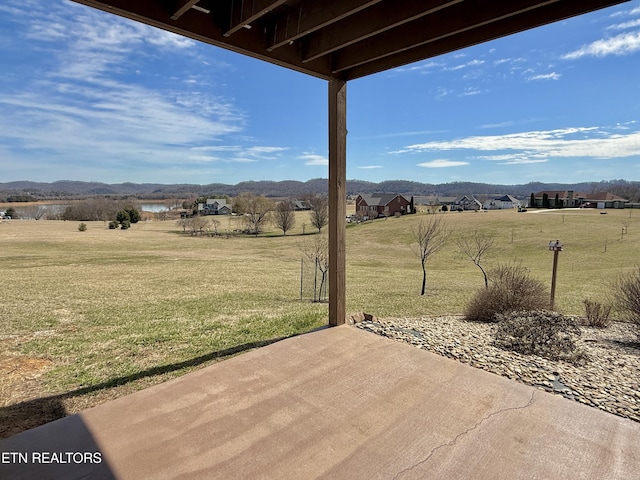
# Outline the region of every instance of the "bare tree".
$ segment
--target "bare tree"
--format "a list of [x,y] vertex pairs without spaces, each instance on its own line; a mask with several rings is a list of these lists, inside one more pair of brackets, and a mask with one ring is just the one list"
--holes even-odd
[[189,218],[185,217],[182,217],[175,223],[179,226],[183,228],[183,233],[186,233],[186,230],[189,225]]
[[36,205],[21,207],[21,218],[28,219],[32,219],[39,220],[43,216],[46,211],[44,207]]
[[470,259],[481,271],[484,277],[485,288],[488,288],[488,277],[486,272],[481,263],[485,255],[493,246],[495,240],[493,236],[485,233],[482,233],[477,230],[475,230],[472,236],[465,236],[457,240],[456,243],[460,252]]
[[188,224],[192,235],[197,235],[198,233],[203,234],[205,230],[209,225],[209,220],[205,217],[198,215],[188,218]]
[[248,231],[257,235],[261,231],[263,226],[269,221],[271,213],[275,207],[274,202],[267,198],[249,193],[244,193],[235,198],[234,204],[234,208],[237,213],[243,215],[244,220]]
[[428,260],[445,246],[450,234],[443,217],[439,215],[431,215],[422,219],[420,223],[413,229],[414,238],[417,242],[417,246],[415,252],[420,259],[423,273],[421,295],[425,295],[427,277],[426,270],[426,264]]
[[295,226],[295,216],[294,205],[291,200],[284,200],[276,205],[276,209],[274,213],[274,222],[277,227],[282,230],[284,235]]
[[327,225],[329,217],[328,206],[328,197],[325,195],[316,195],[311,201],[312,210],[311,211],[311,222],[314,227],[318,229],[319,233],[323,227]]
[[210,220],[210,223],[213,229],[213,235],[218,236],[218,228],[220,225],[220,221],[218,221],[218,220],[214,218]]

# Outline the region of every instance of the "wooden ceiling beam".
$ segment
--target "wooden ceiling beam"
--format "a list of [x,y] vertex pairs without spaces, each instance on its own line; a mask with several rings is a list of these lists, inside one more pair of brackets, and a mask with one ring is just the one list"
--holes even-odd
[[228,37],[245,27],[250,27],[252,23],[265,15],[274,9],[286,3],[287,0],[230,0],[230,15],[228,28],[224,31],[224,36]]
[[352,45],[341,50],[334,55],[334,72],[338,72],[370,62],[428,43],[436,41],[449,36],[459,35],[474,29],[548,5],[559,2],[561,0],[510,0],[506,2],[502,0],[493,0],[481,2],[465,2],[427,17],[423,17],[398,29],[389,30],[362,44]]
[[[202,0],[73,0],[79,3],[175,33],[183,36],[323,79],[349,80],[428,58],[555,21],[628,1],[623,0],[463,0],[341,0]],[[277,18],[288,9],[294,11],[301,3],[311,9],[313,4],[325,5],[326,9],[304,10],[305,25],[315,25],[318,29],[292,42],[267,51],[265,34],[272,19]],[[228,36],[232,5],[240,1],[251,2],[251,8],[238,10],[236,14],[240,20],[232,36]],[[251,29],[240,27],[255,19]]]
[[523,31],[614,5],[626,2],[628,0],[582,0],[578,2],[567,0],[552,4],[515,16],[510,17],[491,23],[486,23],[482,26],[458,35],[446,36],[438,40],[424,43],[398,53],[350,68],[341,72],[347,80],[355,79],[455,51],[470,46],[475,45]]
[[424,1],[408,0],[396,0],[392,2],[381,2],[363,11],[328,26],[301,39],[302,45],[302,58],[304,62],[311,61],[343,48],[440,10],[462,2],[464,0],[428,0]]
[[288,9],[286,13],[277,17],[267,25],[267,50],[271,51],[285,45],[313,32],[328,26],[360,11],[368,8],[383,0],[338,0],[319,2],[315,0],[303,0],[292,8]]
[[[273,52],[267,52],[264,47],[264,40],[263,33],[260,28],[248,29],[241,28],[234,36],[224,37],[222,30],[216,21],[216,17],[213,11],[209,14],[203,14],[192,9],[175,21],[170,18],[176,12],[165,9],[163,3],[156,0],[137,0],[133,2],[129,0],[73,0],[79,3],[181,35],[199,41],[288,68],[323,79],[341,78],[341,75],[330,75],[330,58],[322,58],[310,63],[302,63],[297,49],[291,46],[280,48]],[[213,2],[209,4],[213,7],[217,4]]]
[[201,0],[179,0],[176,4],[176,11],[171,17],[172,20],[177,20],[193,6],[197,4]]

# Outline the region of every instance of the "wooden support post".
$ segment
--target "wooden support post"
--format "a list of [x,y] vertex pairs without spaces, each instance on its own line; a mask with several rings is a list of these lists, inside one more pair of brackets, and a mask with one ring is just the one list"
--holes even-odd
[[555,302],[556,280],[557,272],[558,259],[558,255],[560,250],[554,250],[552,274],[551,292],[550,297],[550,310],[552,311],[554,310]]
[[329,327],[344,324],[346,315],[346,221],[346,81],[333,79],[329,81],[329,103],[328,114],[329,134]]

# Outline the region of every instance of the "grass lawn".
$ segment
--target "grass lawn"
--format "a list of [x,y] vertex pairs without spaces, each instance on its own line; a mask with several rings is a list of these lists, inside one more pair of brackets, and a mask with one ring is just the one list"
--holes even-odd
[[[0,224],[0,268],[2,272],[3,301],[0,305],[0,408],[0,422],[18,414],[14,404],[47,396],[59,396],[67,413],[151,385],[263,342],[311,330],[327,323],[327,305],[299,300],[300,243],[313,231],[306,213],[299,213],[295,229],[284,238],[272,227],[261,236],[195,237],[184,234],[174,221],[137,223],[129,230],[109,230],[104,222],[87,222],[88,230],[80,233],[76,222],[11,220]],[[493,233],[496,240],[484,263],[486,268],[515,261],[531,269],[532,274],[549,285],[553,254],[546,249],[550,240],[560,239],[566,246],[559,259],[556,309],[571,314],[583,314],[583,299],[604,300],[611,278],[634,267],[640,255],[640,211],[561,210],[538,212],[449,213],[442,215],[453,232],[450,245],[428,262],[427,295],[420,297],[421,271],[419,259],[412,253],[413,227],[428,215],[422,214],[349,225],[347,237],[347,312],[364,311],[380,316],[411,317],[462,312],[469,297],[484,284],[481,271],[455,248],[455,238],[479,230]],[[222,218],[218,231],[233,231],[234,221]],[[622,225],[627,225],[627,233],[621,238]]]

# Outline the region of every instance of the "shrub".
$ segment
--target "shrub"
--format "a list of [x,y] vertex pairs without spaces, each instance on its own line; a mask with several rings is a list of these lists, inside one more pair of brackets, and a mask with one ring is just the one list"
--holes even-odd
[[640,267],[638,267],[630,273],[621,274],[614,283],[613,294],[615,305],[627,319],[635,323],[638,327],[638,333],[640,336]]
[[465,315],[468,320],[485,322],[496,321],[496,314],[506,313],[514,311],[535,310],[541,310],[548,307],[549,297],[546,288],[542,282],[531,277],[528,269],[519,265],[503,265],[488,271],[489,286],[478,290],[467,305],[465,311]]
[[582,354],[576,351],[575,337],[580,336],[581,332],[577,322],[573,319],[559,313],[542,310],[535,311],[522,311],[496,315],[499,322],[494,333],[494,340],[497,347],[523,354],[535,355],[554,360],[560,359],[574,361],[584,358]]
[[116,214],[116,221],[122,225],[125,221],[130,222],[130,218],[129,213],[127,210],[123,209]]
[[126,229],[130,228],[131,224],[132,223],[128,220],[123,220],[121,223],[121,228],[122,230],[126,230]]
[[83,222],[81,222],[78,226],[78,231],[79,231],[83,232],[87,230],[87,225]]
[[119,227],[119,223],[116,221],[114,220],[108,223],[110,224],[108,225],[109,229],[117,229]]
[[583,301],[585,308],[585,318],[584,325],[599,328],[607,328],[611,323],[610,317],[611,305],[605,305],[599,302],[586,299]]
[[132,206],[128,206],[123,209],[128,215],[128,220],[133,224],[138,223],[141,218],[141,215],[138,209]]

